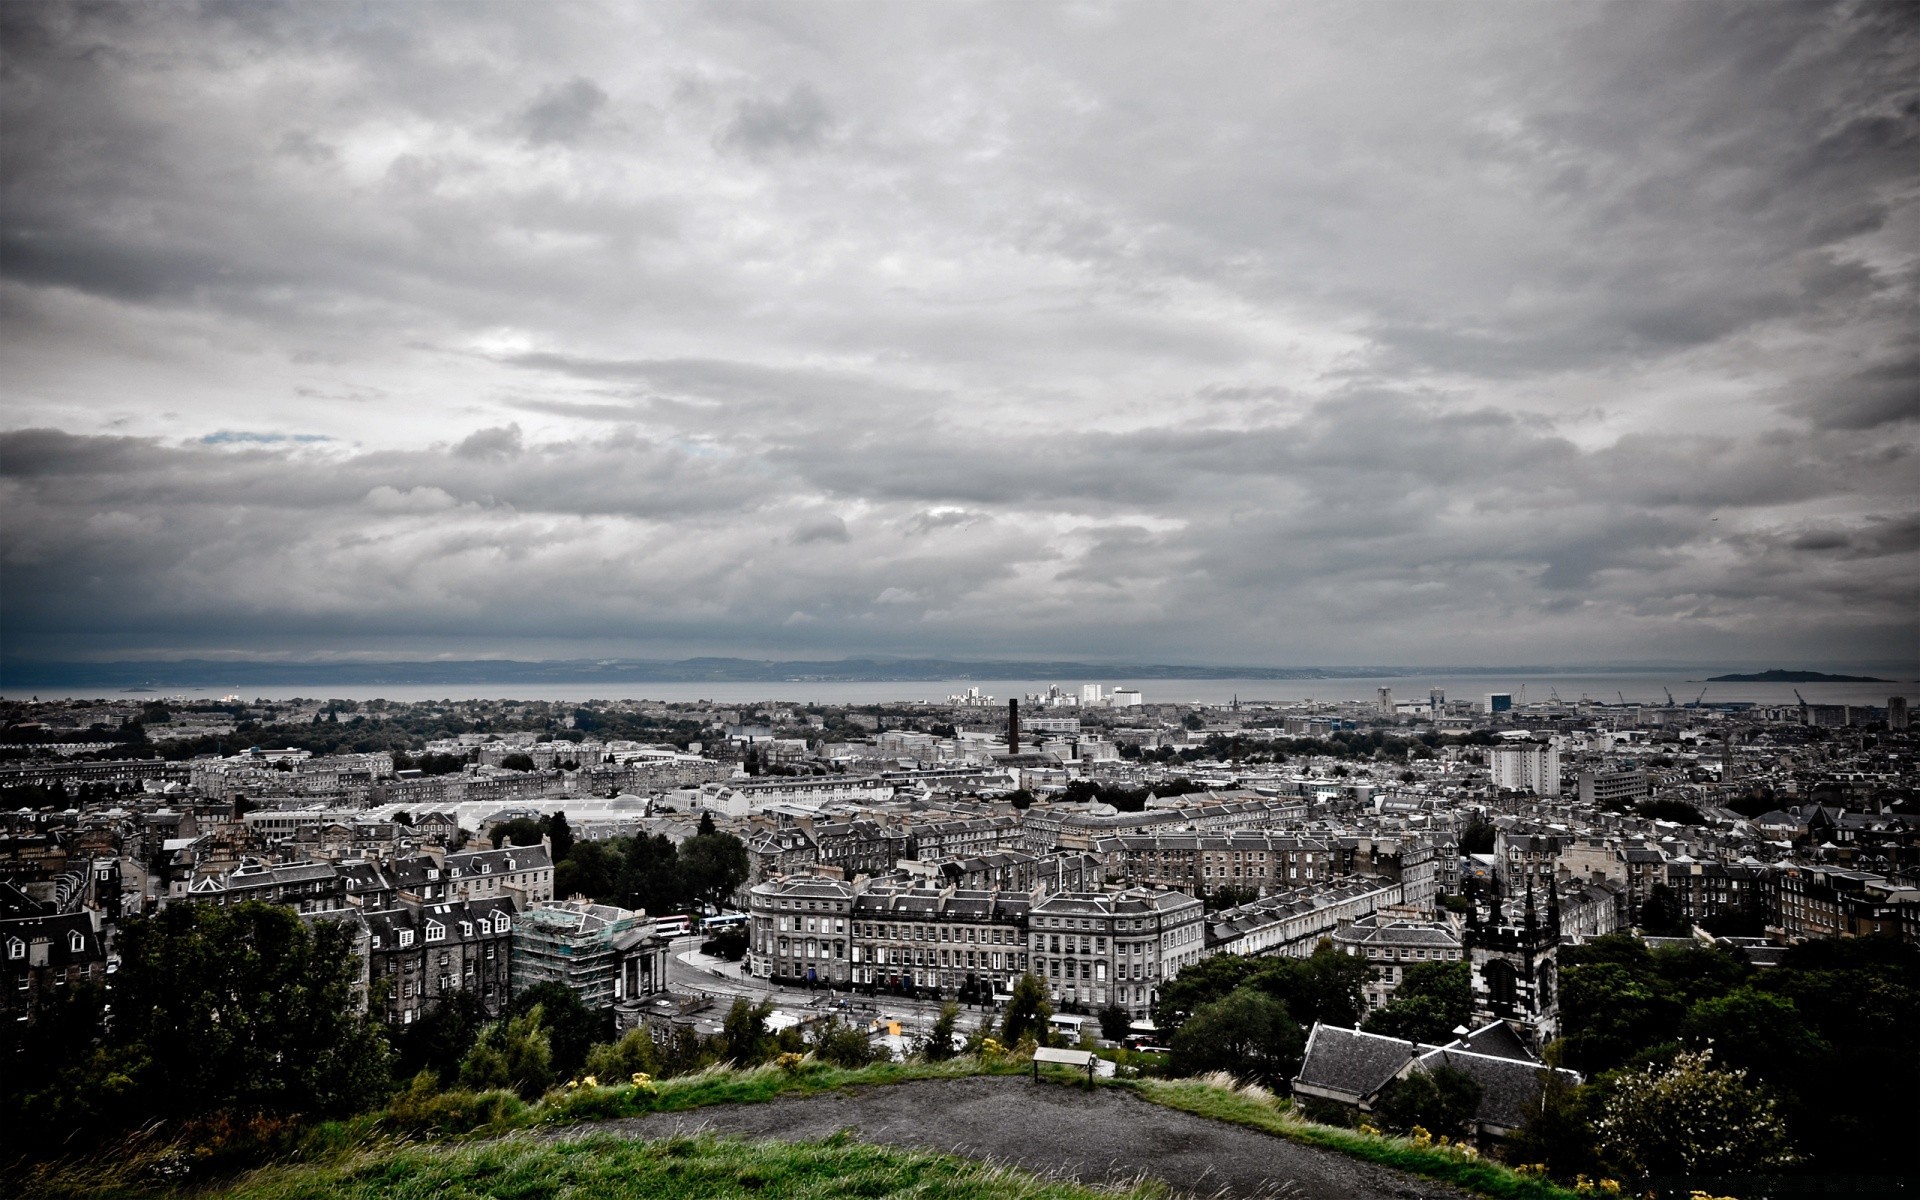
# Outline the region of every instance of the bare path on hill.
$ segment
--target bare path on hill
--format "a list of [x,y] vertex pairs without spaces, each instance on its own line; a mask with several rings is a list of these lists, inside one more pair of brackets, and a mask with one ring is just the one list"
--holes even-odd
[[1081,1089],[1002,1076],[933,1080],[594,1123],[560,1131],[558,1137],[600,1132],[650,1139],[700,1132],[794,1141],[821,1139],[845,1129],[866,1142],[946,1152],[1099,1184],[1152,1175],[1185,1194],[1241,1200],[1467,1200],[1467,1194],[1438,1183],[1253,1130],[1155,1105],[1119,1088]]

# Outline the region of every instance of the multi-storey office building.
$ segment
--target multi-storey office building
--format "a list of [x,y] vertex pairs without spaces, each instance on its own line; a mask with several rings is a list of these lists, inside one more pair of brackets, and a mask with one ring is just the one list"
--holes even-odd
[[1044,980],[1057,1004],[1090,1009],[1116,1004],[1137,1018],[1147,1015],[1159,986],[1207,954],[1202,901],[1177,891],[1135,888],[1120,892],[1060,894],[1035,902],[1028,915],[1027,939],[1032,973]]

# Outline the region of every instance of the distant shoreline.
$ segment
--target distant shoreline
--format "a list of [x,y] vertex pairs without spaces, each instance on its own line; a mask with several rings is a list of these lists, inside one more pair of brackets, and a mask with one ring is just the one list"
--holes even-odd
[[[587,686],[720,683],[782,685],[1056,679],[1297,681],[1412,678],[1433,676],[1484,677],[1665,675],[1678,681],[1683,672],[1701,672],[1702,665],[1596,667],[1555,665],[1463,666],[1368,665],[1304,667],[1174,665],[1060,660],[1030,661],[862,657],[825,661],[700,657],[681,660],[483,660],[308,662],[190,659],[92,662],[12,659],[0,663],[0,688],[98,688],[127,691],[187,687],[356,687]],[[1719,676],[1708,682],[1885,682],[1878,679],[1811,672]]]
[[1736,683],[1891,683],[1895,681],[1876,677],[1841,675],[1810,671],[1792,671],[1775,669],[1755,674],[1732,674],[1712,677],[1703,681],[1709,683],[1723,682]]

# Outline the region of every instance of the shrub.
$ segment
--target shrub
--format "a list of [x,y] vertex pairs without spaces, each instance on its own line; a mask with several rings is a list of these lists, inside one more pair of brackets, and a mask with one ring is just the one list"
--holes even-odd
[[439,1091],[437,1078],[430,1072],[422,1071],[391,1101],[384,1115],[384,1122],[398,1131],[419,1136],[449,1137],[484,1128],[507,1129],[522,1122],[528,1106],[513,1092],[501,1089],[478,1091],[462,1089]]

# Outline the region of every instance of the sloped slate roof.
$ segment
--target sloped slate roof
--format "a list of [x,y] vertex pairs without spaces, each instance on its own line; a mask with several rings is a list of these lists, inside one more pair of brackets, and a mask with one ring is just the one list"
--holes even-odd
[[1494,1021],[1449,1044],[1448,1048],[1464,1049],[1473,1053],[1537,1064],[1538,1060],[1522,1039],[1504,1021]]
[[[1436,1049],[1419,1060],[1418,1069],[1431,1071],[1444,1066],[1459,1071],[1475,1080],[1482,1087],[1482,1097],[1474,1118],[1481,1124],[1517,1130],[1529,1117],[1529,1107],[1540,1093],[1544,1068],[1538,1063],[1450,1049]],[[1580,1077],[1571,1072],[1562,1072],[1575,1084]]]
[[1301,1068],[1294,1083],[1320,1089],[1357,1101],[1371,1097],[1389,1082],[1418,1050],[1431,1050],[1408,1041],[1324,1024],[1316,1024],[1309,1037]]

